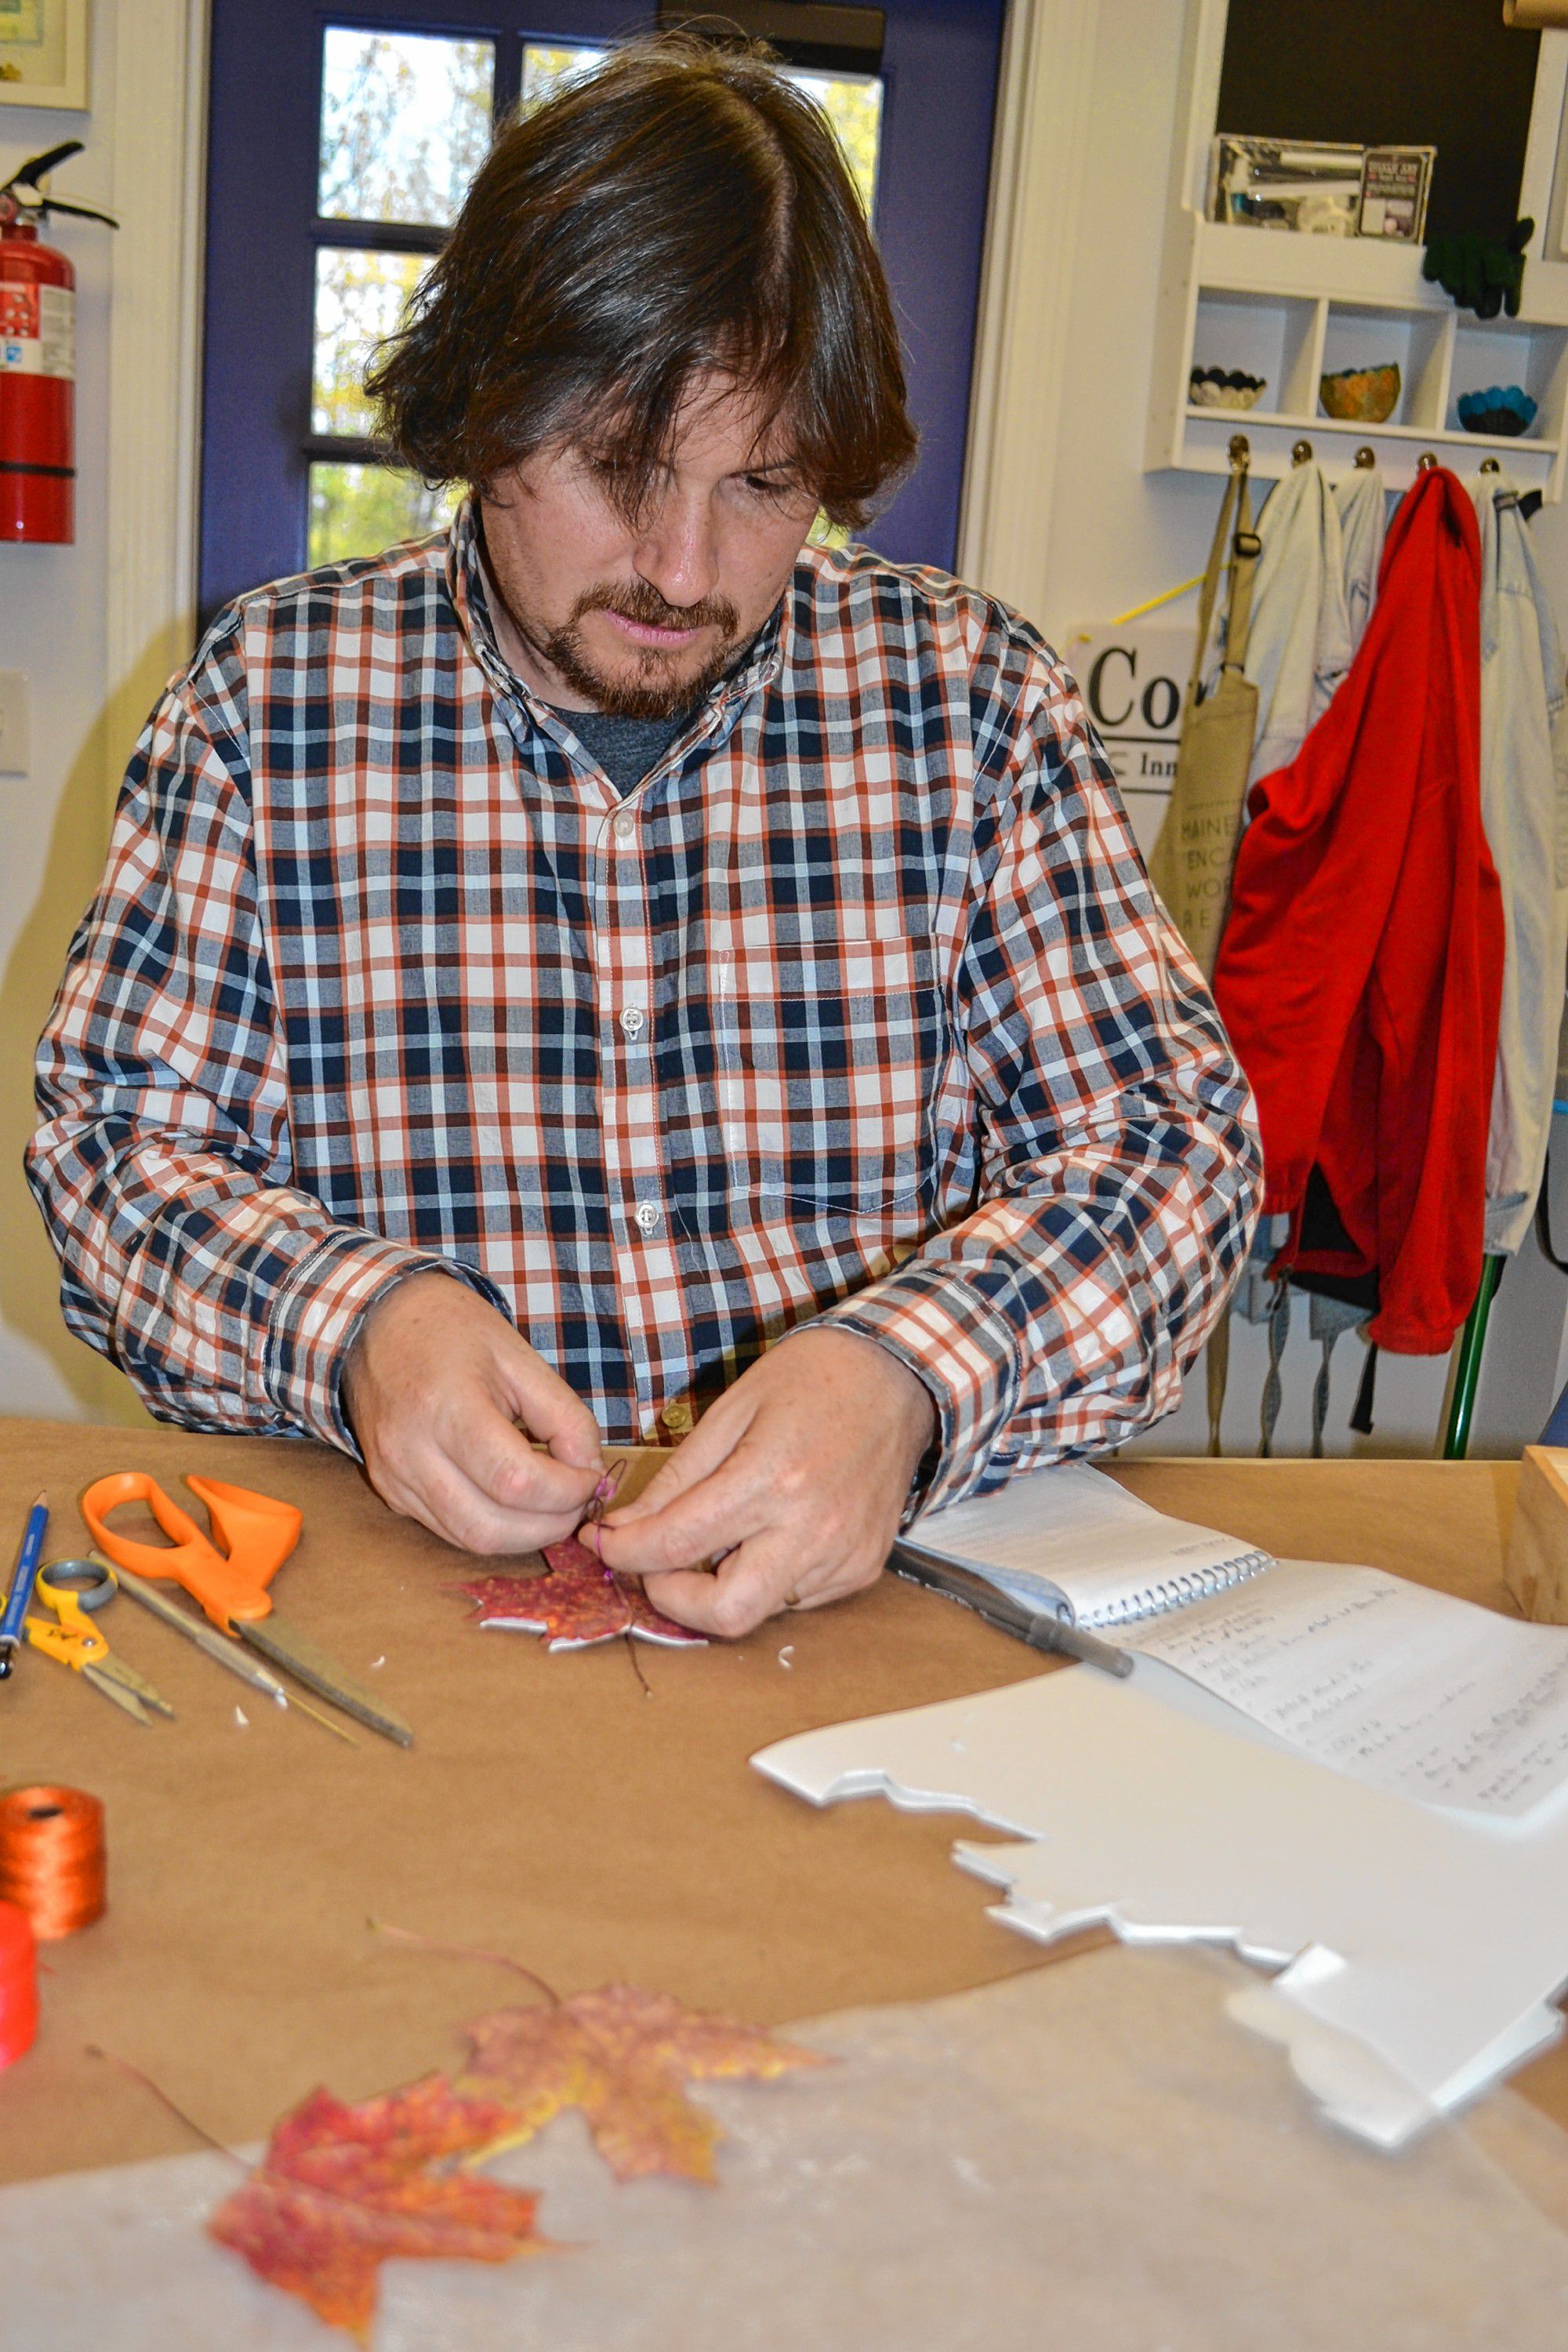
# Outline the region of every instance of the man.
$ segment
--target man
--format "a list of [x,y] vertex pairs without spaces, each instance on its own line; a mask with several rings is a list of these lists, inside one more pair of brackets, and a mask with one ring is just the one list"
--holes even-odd
[[1027,625],[946,577],[805,545],[816,512],[855,526],[914,451],[888,291],[851,184],[826,122],[761,60],[668,41],[634,47],[499,139],[409,323],[374,375],[390,440],[418,472],[473,486],[450,537],[260,589],[225,613],[155,713],[129,771],[102,889],[81,930],[43,1047],[31,1177],[64,1262],[67,1319],[129,1371],[155,1413],[200,1428],[305,1433],[357,1450],[387,1503],[473,1551],[521,1551],[580,1523],[612,1444],[693,1430],[642,1497],[605,1519],[602,1551],[675,1617],[725,1635],[873,1580],[903,1515],[1060,1455],[1112,1444],[1168,1409],[1244,1255],[1258,1174],[1244,1087],[1201,982],[1158,910],[1076,691]]

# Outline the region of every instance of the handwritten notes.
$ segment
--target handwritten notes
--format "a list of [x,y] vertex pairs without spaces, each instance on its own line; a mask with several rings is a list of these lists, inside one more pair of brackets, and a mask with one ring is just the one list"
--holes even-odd
[[1315,1760],[1397,1795],[1505,1820],[1520,1820],[1568,1785],[1568,1630],[1522,1623],[1373,1569],[1284,1560],[1255,1581],[1123,1631],[1126,1644],[1168,1664]]

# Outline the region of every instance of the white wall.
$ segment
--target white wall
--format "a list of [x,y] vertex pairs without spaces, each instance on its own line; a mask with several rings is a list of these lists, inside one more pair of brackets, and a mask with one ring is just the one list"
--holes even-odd
[[[0,777],[0,1412],[103,1415],[110,1374],[63,1328],[58,1304],[58,1268],[21,1173],[21,1151],[32,1124],[31,1056],[76,919],[95,887],[107,833],[105,710],[109,379],[114,233],[98,225],[58,218],[43,234],[70,258],[78,274],[77,542],[68,548],[0,544],[0,667],[26,671],[31,680],[32,764],[28,778]],[[0,180],[28,156],[73,135],[87,141],[87,152],[58,175],[58,192],[114,209],[113,103],[117,8],[95,7],[89,116],[7,107],[0,110]]]
[[21,1152],[33,1123],[31,1059],[75,924],[98,882],[116,788],[144,713],[190,645],[191,621],[205,0],[95,0],[89,114],[0,108],[0,179],[27,157],[72,136],[85,140],[88,152],[61,168],[56,189],[115,213],[121,230],[60,216],[49,221],[45,238],[68,254],[78,274],[77,538],[68,548],[0,544],[0,667],[23,670],[31,680],[32,761],[26,779],[0,778],[0,1412],[142,1420],[128,1381],[67,1333],[58,1308],[58,1270],[21,1172]]
[[[994,492],[984,517],[972,495],[970,549],[994,548],[997,576],[984,582],[1016,600],[1059,646],[1078,624],[1110,619],[1204,568],[1222,486],[1213,478],[1142,470],[1155,311],[1179,89],[1184,0],[1014,0],[1034,18],[1040,183],[1029,201],[1050,209],[1072,261],[1048,345],[1012,354],[1018,389],[1001,428],[1045,450],[1048,478],[1032,488],[1026,474]],[[1568,1284],[1541,1260],[1531,1242],[1505,1278],[1495,1309],[1471,1451],[1510,1453],[1537,1433],[1556,1391]],[[1361,1343],[1351,1337],[1337,1348],[1328,1441],[1330,1451],[1429,1451],[1443,1416],[1447,1360],[1380,1358],[1375,1435],[1353,1440],[1344,1427],[1363,1363]],[[1237,1322],[1225,1429],[1226,1451],[1254,1449],[1266,1353],[1261,1333]],[[1305,1301],[1298,1301],[1277,1444],[1279,1452],[1306,1452],[1318,1350],[1305,1338]],[[1568,638],[1568,505],[1542,509],[1533,530]],[[1162,1452],[1203,1450],[1207,1430],[1201,1366],[1183,1408],[1141,1444]],[[1011,518],[1034,499],[1042,525],[1030,539]],[[1058,300],[1057,287],[1042,278],[1046,303]],[[1051,181],[1068,147],[1067,178]],[[1568,1195],[1557,1233],[1568,1235]],[[1568,1163],[1568,1131],[1557,1157]]]

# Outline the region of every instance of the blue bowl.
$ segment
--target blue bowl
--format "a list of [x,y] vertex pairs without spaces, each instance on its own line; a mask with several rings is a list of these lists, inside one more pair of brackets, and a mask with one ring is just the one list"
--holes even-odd
[[1538,413],[1536,402],[1518,385],[1491,387],[1459,396],[1457,405],[1459,421],[1465,430],[1478,434],[1513,437],[1527,434]]

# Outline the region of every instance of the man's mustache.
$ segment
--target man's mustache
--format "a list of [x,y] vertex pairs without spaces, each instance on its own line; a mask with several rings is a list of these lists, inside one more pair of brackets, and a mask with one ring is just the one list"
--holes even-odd
[[574,625],[588,614],[601,609],[641,625],[685,632],[713,625],[728,637],[739,631],[739,614],[728,598],[714,593],[685,607],[670,604],[649,583],[640,580],[615,585],[603,585],[584,592],[577,600],[568,625]]

